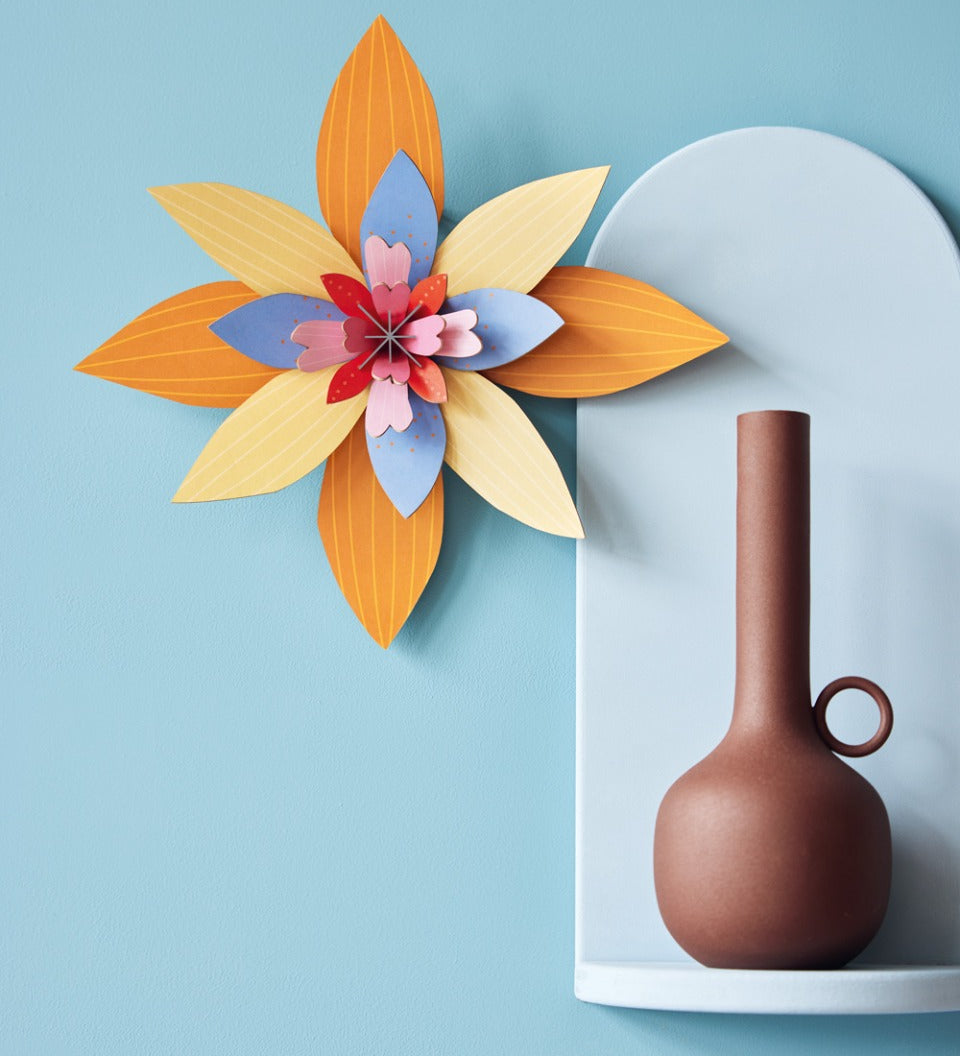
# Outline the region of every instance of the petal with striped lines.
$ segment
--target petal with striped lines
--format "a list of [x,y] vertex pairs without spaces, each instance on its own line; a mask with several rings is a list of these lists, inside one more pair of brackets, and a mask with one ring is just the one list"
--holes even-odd
[[462,220],[438,248],[433,269],[435,273],[447,273],[447,297],[487,287],[507,288],[522,293],[528,293],[557,262],[583,228],[604,183],[609,167],[599,167],[554,176],[523,185],[485,203]]
[[297,210],[257,193],[218,183],[192,183],[150,188],[150,193],[197,243],[216,261],[235,277],[260,294],[293,293],[327,298],[320,276],[326,272],[335,272],[360,278],[361,274],[347,253],[323,227]]
[[685,307],[649,285],[615,273],[579,266],[554,268],[533,291],[533,295],[557,311],[564,320],[564,326],[533,351],[514,362],[484,372],[499,384],[532,394],[553,397],[583,397],[607,394],[637,385],[724,344],[728,337]]
[[257,295],[239,282],[223,281],[195,287],[165,300],[141,314],[78,364],[75,370],[185,404],[219,407],[237,407],[278,374],[277,370],[254,361],[236,351],[209,330],[209,326],[224,314],[257,300]]
[[512,398],[480,374],[448,370],[445,374],[448,398],[443,410],[447,431],[446,461],[470,486],[495,507],[531,527],[558,535],[582,539],[583,531],[576,509],[555,459],[532,424]]
[[357,263],[361,261],[360,222],[375,186],[398,150],[403,150],[423,175],[430,189],[438,217],[442,212],[444,192],[443,166],[439,126],[433,99],[423,78],[406,49],[383,16],[378,16],[347,61],[334,84],[321,125],[316,156],[317,185],[321,210],[332,232]]
[[365,392],[343,402],[327,404],[327,387],[337,367],[333,366],[313,374],[294,370],[284,372],[257,392],[223,422],[206,446],[173,498],[173,502],[199,502],[275,492],[298,480],[315,468],[341,443],[362,413],[366,402]]
[[354,613],[375,641],[384,648],[388,647],[414,608],[436,565],[443,529],[443,477],[439,474],[427,498],[408,519],[399,514],[377,481],[370,462],[363,422],[358,423],[340,447],[330,456],[325,467],[318,512],[318,526],[334,576]]

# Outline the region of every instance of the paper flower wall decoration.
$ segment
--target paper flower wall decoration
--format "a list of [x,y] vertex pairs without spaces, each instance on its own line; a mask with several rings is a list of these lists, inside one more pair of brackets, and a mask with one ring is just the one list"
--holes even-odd
[[725,335],[653,287],[623,276],[585,267],[554,267],[585,224],[608,170],[598,168],[558,175],[516,188],[471,212],[437,245],[443,201],[443,168],[437,115],[426,83],[392,28],[379,16],[355,49],[335,83],[321,125],[315,162],[320,206],[329,230],[288,206],[252,192],[213,182],[152,188],[151,193],[180,225],[235,278],[187,290],[142,313],[75,368],[182,403],[236,408],[210,439],[173,498],[180,503],[273,493],[325,463],[317,523],[334,574],[355,615],[380,645],[388,646],[414,607],[436,564],[443,527],[443,461],[496,508],[535,528],[577,538],[584,532],[557,463],[535,429],[501,385],[545,397],[592,397],[638,384],[725,343]]

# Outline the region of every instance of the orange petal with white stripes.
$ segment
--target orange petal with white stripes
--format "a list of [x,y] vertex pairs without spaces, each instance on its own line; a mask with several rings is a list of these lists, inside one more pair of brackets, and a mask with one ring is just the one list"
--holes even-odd
[[275,492],[298,480],[318,466],[346,437],[366,406],[367,393],[363,392],[349,400],[327,404],[327,389],[337,366],[332,366],[317,372],[286,371],[265,385],[227,418],[213,436],[187,475],[173,499],[177,502],[200,502]]
[[316,158],[317,185],[321,211],[335,237],[348,251],[354,262],[361,263],[360,222],[375,186],[398,150],[404,150],[424,176],[435,202],[438,218],[443,209],[444,181],[439,125],[432,96],[419,70],[386,19],[379,15],[352,53],[335,82],[321,123]]
[[559,467],[550,451],[530,421],[512,398],[480,374],[454,370],[444,371],[448,396],[443,411],[447,434],[445,460],[470,486],[495,507],[531,527],[557,535],[582,538],[584,533],[574,504]]
[[443,529],[443,495],[442,474],[418,509],[407,519],[400,515],[379,484],[372,469],[362,422],[358,422],[347,438],[329,458],[325,467],[318,511],[318,526],[333,573],[346,599],[367,632],[384,648],[388,647],[416,605],[436,565]]
[[433,271],[447,274],[447,296],[490,287],[528,293],[557,262],[581,231],[603,186],[609,167],[600,167],[562,174],[525,184],[489,201],[472,212],[454,228],[437,250]]
[[606,271],[579,266],[554,268],[531,293],[551,307],[564,319],[564,325],[534,350],[507,365],[483,372],[499,384],[525,392],[550,397],[589,397],[619,391],[646,381],[727,343],[726,335],[662,292],[642,282]]
[[256,299],[257,295],[239,282],[225,281],[198,286],[163,301],[141,314],[73,368],[81,372],[185,404],[219,407],[236,407],[278,374],[278,370],[252,360],[233,349],[208,329],[211,323],[239,307]]
[[293,293],[327,298],[320,276],[331,271],[362,279],[362,275],[346,252],[320,224],[295,209],[260,194],[220,183],[190,183],[150,188],[150,193],[191,237],[218,263],[237,279],[259,294]]

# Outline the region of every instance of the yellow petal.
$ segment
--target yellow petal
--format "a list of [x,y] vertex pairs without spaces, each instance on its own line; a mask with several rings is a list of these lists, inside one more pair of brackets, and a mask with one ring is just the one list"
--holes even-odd
[[478,373],[448,369],[444,373],[447,389],[447,402],[442,406],[447,432],[446,461],[470,486],[495,507],[530,526],[556,535],[583,538],[583,531],[576,509],[556,460],[532,424],[512,398]]
[[151,188],[150,193],[200,246],[230,273],[260,295],[289,292],[327,297],[320,276],[329,271],[363,278],[360,272],[347,253],[326,229],[297,210],[262,195],[220,183],[192,183]]
[[318,466],[345,438],[365,407],[367,396],[366,391],[349,400],[333,404],[325,402],[329,382],[337,366],[308,374],[295,369],[285,372],[258,390],[225,420],[204,449],[174,497],[174,502],[191,502],[233,498],[277,491],[296,481]]
[[440,474],[427,498],[408,519],[399,514],[377,480],[370,461],[363,422],[359,420],[348,437],[331,455],[325,468],[318,510],[318,527],[335,577],[356,616],[378,644],[387,648],[414,608],[435,567],[441,543],[443,524],[443,486]]
[[580,232],[598,197],[610,167],[600,167],[558,175],[520,186],[480,206],[457,225],[438,249],[433,271],[448,275],[447,296],[482,288],[499,287],[526,293],[530,291],[558,261]]

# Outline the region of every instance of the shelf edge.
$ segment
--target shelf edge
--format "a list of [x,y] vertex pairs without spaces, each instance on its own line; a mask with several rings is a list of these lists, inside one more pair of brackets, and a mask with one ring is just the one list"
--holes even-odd
[[789,971],[781,972],[709,969],[695,964],[644,962],[579,962],[575,971],[575,994],[581,1001],[612,1006],[680,1011],[759,1014],[847,1015],[854,1014],[892,1014],[960,1011],[960,966],[857,966],[836,971],[811,972]]

